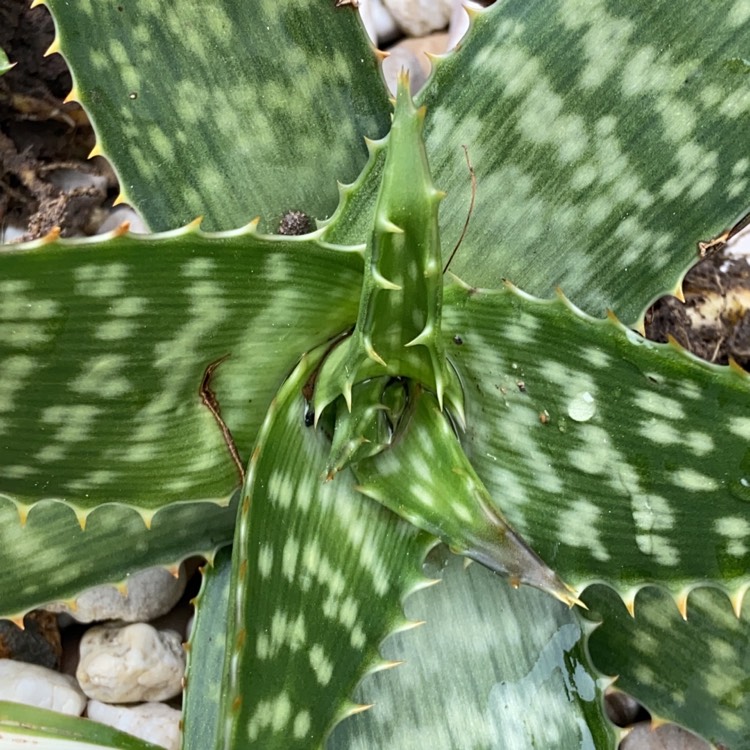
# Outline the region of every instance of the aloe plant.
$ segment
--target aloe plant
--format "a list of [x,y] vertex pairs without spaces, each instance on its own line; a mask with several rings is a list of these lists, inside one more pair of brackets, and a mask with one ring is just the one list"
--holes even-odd
[[[699,362],[675,344],[653,345],[635,332],[654,298],[674,291],[699,255],[725,245],[750,201],[749,9],[743,0],[696,2],[580,0],[505,0],[474,17],[459,51],[439,59],[415,106],[402,79],[393,116],[373,52],[352,9],[327,0],[285,0],[112,4],[47,0],[58,30],[54,45],[71,64],[78,98],[92,115],[100,152],[112,159],[124,192],[156,234],[60,240],[55,234],[0,254],[0,323],[3,615],[11,618],[99,583],[123,584],[134,570],[203,554],[208,560],[190,645],[184,716],[184,748],[615,747],[621,734],[604,716],[602,693],[614,676],[655,713],[734,748],[749,747],[743,601],[748,586],[750,387],[743,371]],[[61,739],[113,747],[137,747],[93,724],[4,704],[0,732],[53,744]],[[297,237],[271,233],[290,211],[317,219],[317,229]],[[463,145],[477,175],[476,203],[467,231],[447,273],[443,266],[463,227],[472,193]],[[474,564],[457,565],[438,540]],[[675,641],[688,668],[673,670]]]

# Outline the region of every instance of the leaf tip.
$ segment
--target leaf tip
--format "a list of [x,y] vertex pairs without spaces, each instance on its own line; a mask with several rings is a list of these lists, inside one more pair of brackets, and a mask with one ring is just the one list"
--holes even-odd
[[631,618],[635,619],[635,600],[637,589],[635,589],[628,592],[621,596],[623,602],[627,611],[631,617]]
[[61,49],[60,44],[59,36],[56,34],[52,42],[44,53],[45,58],[54,54],[59,54]]
[[80,102],[79,96],[79,92],[76,86],[73,86],[69,92],[63,100],[63,104],[67,104],[73,102]]
[[734,614],[738,620],[741,619],[742,608],[745,595],[750,587],[750,584],[745,584],[735,591],[728,594]]
[[103,156],[104,153],[100,145],[99,141],[97,141],[94,146],[88,154],[87,159],[91,159],[99,156]]
[[19,519],[19,523],[21,528],[25,528],[27,522],[29,511],[31,506],[23,504],[16,502],[15,505],[18,513]]
[[674,596],[675,603],[683,621],[687,621],[688,617],[687,608],[689,593],[689,588],[688,590],[684,590]]
[[156,514],[156,510],[150,509],[147,510],[143,509],[138,509],[138,513],[139,513],[142,519],[147,530],[151,530],[154,515]]
[[683,282],[684,281],[680,280],[670,294],[684,304],[685,302],[685,298],[683,286]]
[[75,511],[76,518],[81,529],[81,531],[85,531],[86,527],[87,519],[88,515],[88,511],[76,510]]

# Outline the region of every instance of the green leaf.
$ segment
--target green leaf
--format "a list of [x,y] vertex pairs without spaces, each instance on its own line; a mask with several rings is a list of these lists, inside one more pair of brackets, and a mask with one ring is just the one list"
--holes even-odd
[[9,71],[17,63],[10,63],[9,59],[3,49],[0,48],[0,75],[3,75]]
[[692,591],[687,602],[687,620],[683,619],[667,593],[651,586],[640,590],[635,601],[635,618],[630,616],[614,592],[602,585],[588,589],[584,596],[594,619],[604,619],[603,624],[590,636],[589,649],[594,663],[604,672],[618,675],[616,686],[633,695],[658,718],[675,722],[700,734],[713,743],[739,750],[750,748],[748,721],[750,714],[750,686],[747,681],[750,668],[750,627],[748,623],[749,607],[743,606],[739,620],[724,592],[704,587]]
[[271,398],[301,352],[352,325],[361,283],[361,257],[307,238],[264,237],[245,230],[210,236],[191,227],[148,238],[128,234],[103,239],[32,243],[0,254],[0,418],[0,492],[24,507],[45,498],[65,500],[82,518],[96,506],[115,501],[143,509],[145,515],[176,501],[205,500],[226,503],[241,479],[221,429],[199,392],[208,366],[229,355],[216,369],[210,384],[244,464]]
[[352,702],[353,689],[365,673],[390,666],[377,655],[378,644],[390,632],[404,624],[401,603],[406,594],[425,583],[420,564],[432,540],[355,491],[349,471],[340,472],[332,482],[323,481],[330,444],[323,433],[305,425],[306,402],[301,392],[324,352],[304,358],[274,399],[258,438],[244,487],[234,547],[230,605],[221,713],[224,718],[218,746],[240,748],[251,746],[289,750],[319,747],[332,727],[345,716],[362,708]]
[[231,548],[225,548],[218,553],[212,564],[204,567],[201,591],[195,600],[195,617],[187,652],[187,665],[183,698],[183,741],[182,750],[206,750],[214,746],[222,718],[219,713],[222,688],[222,677],[226,648],[226,627],[230,593],[231,565]]
[[381,748],[453,750],[551,748],[606,750],[616,748],[615,731],[604,715],[601,686],[584,650],[584,632],[575,613],[542,593],[526,587],[516,591],[480,565],[463,566],[459,558],[443,555],[444,565],[429,571],[440,576],[441,583],[412,595],[406,602],[407,616],[426,622],[422,627],[390,637],[382,647],[385,657],[405,662],[393,670],[368,676],[357,691],[358,700],[374,704],[371,710],[346,720],[334,731],[327,750],[377,750]]
[[96,585],[127,583],[128,575],[140,569],[159,565],[172,568],[190,555],[212,556],[218,547],[231,542],[238,504],[234,501],[227,507],[220,507],[213,503],[178,503],[162,509],[153,517],[149,530],[140,514],[133,509],[111,504],[95,509],[87,518],[86,527],[82,530],[75,513],[63,503],[52,501],[41,502],[32,508],[24,526],[20,524],[17,508],[9,501],[0,499],[0,565],[6,574],[0,579],[0,616],[18,618],[31,609],[50,603],[74,598],[82,590]]
[[0,748],[16,748],[21,745],[25,748],[34,748],[40,750],[107,750],[111,748],[118,750],[162,750],[160,747],[110,727],[84,718],[66,715],[36,707],[2,701],[0,705]]
[[113,3],[46,0],[56,20],[60,45],[74,75],[74,91],[92,118],[100,146],[115,165],[126,199],[135,205],[153,229],[168,229],[204,215],[208,229],[236,228],[261,213],[270,229],[291,208],[322,218],[334,212],[337,196],[336,179],[353,179],[367,160],[363,136],[380,137],[387,131],[389,109],[375,54],[353,9],[335,7],[333,0],[255,0],[216,0],[208,9],[202,0],[175,0],[167,11],[159,0]]
[[362,290],[357,321],[353,331],[326,359],[317,380],[314,401],[316,420],[326,406],[343,393],[348,408],[352,409],[352,387],[367,378],[387,375],[412,378],[434,391],[441,405],[444,398],[460,414],[462,395],[453,372],[446,362],[443,342],[440,336],[443,278],[437,217],[439,204],[444,196],[432,184],[422,137],[424,110],[415,107],[408,89],[408,77],[404,72],[399,79],[392,129],[387,138],[389,148],[377,201],[372,232],[366,244]]
[[750,12],[746,0],[678,3],[668,0],[504,0],[474,18],[473,28],[456,53],[440,61],[419,100],[429,108],[424,135],[436,185],[449,193],[440,213],[444,247],[452,247],[464,223],[471,193],[462,145],[466,145],[478,179],[476,206],[469,229],[451,269],[470,284],[496,288],[504,277],[533,295],[549,296],[557,286],[580,307],[598,316],[611,306],[627,323],[638,320],[652,300],[670,291],[697,258],[696,242],[712,238],[731,226],[750,205],[750,95],[747,60],[750,43]]
[[353,466],[360,492],[378,501],[411,523],[439,537],[455,551],[465,555],[509,577],[516,586],[523,583],[538,587],[571,606],[577,601],[574,595],[510,527],[503,516],[493,507],[492,500],[463,451],[448,416],[442,412],[434,395],[416,388],[412,391],[408,417],[391,449],[369,460],[363,460]]
[[700,361],[678,347],[651,343],[612,320],[591,320],[562,300],[538,301],[510,289],[498,293],[453,288],[445,297],[443,330],[466,395],[466,430],[461,439],[470,462],[511,524],[567,583],[580,587],[595,581],[609,582],[623,594],[645,582],[661,582],[675,593],[697,581],[717,581],[734,590],[748,581],[750,523],[747,519],[750,490],[748,442],[750,435],[750,385],[746,374]]

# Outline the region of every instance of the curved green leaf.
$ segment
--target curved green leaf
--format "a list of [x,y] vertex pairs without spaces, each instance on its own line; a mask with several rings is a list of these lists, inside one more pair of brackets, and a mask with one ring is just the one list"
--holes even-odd
[[376,652],[381,639],[404,623],[401,603],[406,594],[425,583],[420,564],[433,540],[354,491],[351,473],[344,469],[332,482],[323,481],[330,446],[323,432],[305,424],[306,403],[301,391],[323,353],[304,358],[274,399],[258,438],[243,491],[234,549],[226,659],[223,683],[219,748],[309,749],[319,747],[332,727],[345,716],[362,708],[351,702],[354,688],[365,673],[388,666]]
[[444,247],[452,247],[462,228],[470,198],[469,178],[461,145],[466,144],[478,178],[476,210],[451,270],[473,285],[496,288],[504,277],[537,296],[548,296],[558,286],[580,307],[598,316],[611,306],[627,322],[637,321],[652,300],[670,291],[697,258],[696,243],[722,233],[750,206],[750,12],[746,0],[677,3],[668,0],[504,0],[474,18],[473,28],[456,53],[439,61],[419,100],[429,108],[424,131],[435,184],[449,193],[440,213]]
[[229,607],[231,571],[231,549],[225,548],[217,554],[212,564],[204,567],[201,590],[195,601],[195,617],[189,643],[186,647],[187,655],[187,665],[183,698],[183,750],[206,750],[214,746],[222,719],[219,710],[223,685],[222,678],[226,647],[226,626]]
[[71,716],[31,706],[2,701],[0,705],[0,748],[13,750],[20,746],[42,750],[163,750],[158,746],[97,722],[75,716]]
[[150,529],[145,526],[141,514],[134,509],[112,504],[97,508],[88,517],[83,531],[75,513],[63,503],[46,501],[34,505],[22,527],[15,504],[0,499],[0,564],[7,573],[0,579],[0,616],[18,618],[30,609],[74,597],[84,589],[97,585],[127,583],[127,576],[137,570],[158,565],[171,568],[189,556],[200,555],[211,557],[217,548],[230,542],[233,536],[237,505],[236,499],[227,507],[220,507],[213,503],[176,503],[159,511],[152,519]]
[[554,572],[547,567],[507,523],[502,514],[497,512],[488,493],[463,451],[447,414],[442,412],[434,395],[414,388],[406,417],[391,448],[373,458],[360,461],[352,467],[359,483],[357,489],[413,524],[439,537],[453,550],[469,557],[508,577],[517,586],[522,583],[534,586],[572,606],[577,600]]
[[176,0],[166,8],[157,0],[140,0],[137,4],[46,0],[56,20],[60,47],[74,74],[75,93],[92,118],[100,146],[115,165],[125,197],[135,205],[153,229],[169,229],[204,214],[207,229],[236,228],[261,213],[270,229],[290,208],[323,218],[336,208],[336,179],[353,179],[366,160],[363,136],[380,137],[387,131],[389,108],[375,55],[356,13],[329,0],[254,0],[217,0],[208,7],[200,0]]
[[660,582],[675,592],[698,581],[717,581],[734,590],[748,581],[750,558],[750,450],[750,384],[746,374],[700,361],[675,346],[650,343],[612,320],[591,320],[564,301],[538,301],[512,290],[485,292],[455,288],[445,295],[443,330],[452,347],[450,355],[462,381],[466,397],[466,431],[461,439],[470,462],[511,524],[567,583],[579,586],[596,581],[609,582],[623,594],[645,582]]
[[385,657],[404,662],[395,669],[367,676],[356,693],[359,700],[373,704],[373,708],[338,725],[327,745],[328,750],[377,750],[381,748],[453,750],[526,750],[530,748],[564,748],[568,750],[603,750],[616,748],[615,730],[604,715],[601,686],[584,650],[584,631],[575,613],[546,595],[532,589],[512,590],[504,581],[475,563],[466,569],[459,558],[449,556],[442,566],[429,571],[441,577],[441,583],[410,596],[406,603],[407,616],[426,622],[421,628],[389,637],[382,647]]
[[121,502],[151,512],[172,502],[204,499],[227,503],[240,475],[221,430],[200,393],[207,366],[226,356],[209,383],[239,451],[238,464],[245,461],[272,396],[303,350],[347,328],[355,319],[361,281],[361,258],[307,238],[264,237],[247,230],[211,236],[191,228],[147,238],[129,234],[101,239],[34,243],[4,251],[0,258],[0,493],[24,506],[46,498],[64,500],[82,516],[102,503]]
[[590,637],[588,645],[593,661],[604,672],[618,675],[616,686],[634,696],[658,718],[675,722],[700,734],[710,741],[737,750],[750,749],[750,643],[749,606],[742,607],[739,620],[725,594],[714,589],[700,588],[692,591],[687,602],[687,620],[683,619],[668,593],[653,587],[644,588],[635,598],[635,618],[630,616],[615,593],[603,585],[586,590],[584,598],[592,611],[592,618],[604,620]]

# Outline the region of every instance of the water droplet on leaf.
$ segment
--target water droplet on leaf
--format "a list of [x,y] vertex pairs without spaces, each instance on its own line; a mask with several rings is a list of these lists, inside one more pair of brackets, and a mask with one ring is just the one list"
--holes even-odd
[[575,396],[568,405],[568,414],[573,421],[581,422],[585,422],[591,419],[596,412],[596,403],[591,393],[587,391],[583,391]]

